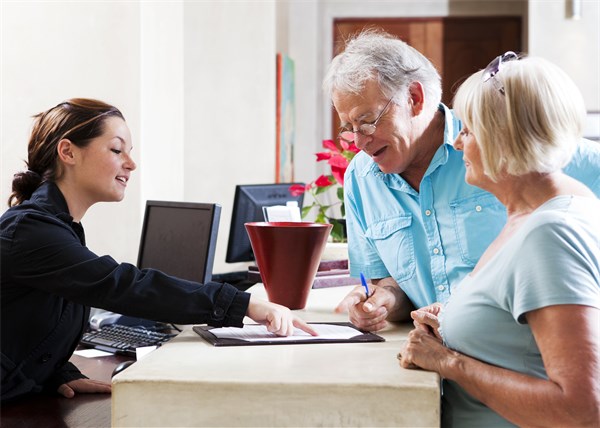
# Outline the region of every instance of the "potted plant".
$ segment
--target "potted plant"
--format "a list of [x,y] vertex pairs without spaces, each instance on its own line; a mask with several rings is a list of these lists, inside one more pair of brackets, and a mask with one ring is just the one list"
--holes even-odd
[[[331,235],[333,242],[346,242],[344,194],[343,190],[344,174],[352,158],[360,151],[354,143],[349,143],[340,139],[339,146],[332,140],[323,140],[323,146],[326,151],[316,153],[317,162],[325,161],[330,165],[331,173],[322,175],[305,186],[299,185],[290,186],[290,192],[296,196],[309,191],[314,201],[302,209],[302,218],[304,218],[316,207],[316,217],[314,221],[318,223],[329,223],[333,225]],[[336,202],[329,204],[323,202],[324,194],[329,191],[334,191],[337,198]],[[338,207],[341,218],[337,217]]]

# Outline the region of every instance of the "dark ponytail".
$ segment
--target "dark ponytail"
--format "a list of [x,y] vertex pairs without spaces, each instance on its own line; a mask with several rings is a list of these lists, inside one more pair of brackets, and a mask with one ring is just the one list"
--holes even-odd
[[37,173],[30,170],[14,173],[12,184],[12,193],[8,202],[9,206],[18,205],[25,200],[30,198],[33,193],[43,181],[42,177]]
[[35,190],[45,181],[55,181],[59,178],[60,170],[57,151],[58,144],[61,140],[66,138],[79,147],[86,147],[91,140],[102,134],[104,121],[111,116],[116,116],[124,119],[122,113],[115,107],[97,100],[80,98],[65,101],[50,109],[35,116],[33,127],[28,145],[28,158],[27,163],[28,169],[14,175],[12,185],[12,193],[9,198],[8,205],[13,206],[18,205],[29,199]]

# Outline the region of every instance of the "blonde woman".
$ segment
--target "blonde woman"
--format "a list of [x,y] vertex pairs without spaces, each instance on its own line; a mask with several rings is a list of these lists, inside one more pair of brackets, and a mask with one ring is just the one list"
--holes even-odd
[[570,160],[580,138],[585,111],[581,94],[568,76],[552,63],[539,58],[520,58],[511,51],[494,59],[486,69],[471,76],[456,93],[454,108],[464,125],[454,145],[464,152],[465,180],[494,194],[506,208],[507,223],[479,260],[474,269],[457,287],[445,306],[433,305],[411,313],[416,325],[399,357],[403,367],[417,367],[438,372],[443,379],[443,426],[471,427],[494,426],[597,426],[600,419],[600,253],[600,202],[588,188],[560,171]]

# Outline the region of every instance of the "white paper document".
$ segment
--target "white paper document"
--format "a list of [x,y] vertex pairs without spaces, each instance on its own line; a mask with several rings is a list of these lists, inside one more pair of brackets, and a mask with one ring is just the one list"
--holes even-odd
[[279,341],[283,342],[290,341],[300,341],[298,340],[308,341],[328,339],[347,339],[363,334],[358,329],[347,326],[328,324],[309,324],[318,332],[319,336],[312,336],[305,332],[297,328],[294,329],[294,334],[286,337],[276,335],[268,331],[265,325],[246,325],[242,328],[228,327],[210,329],[210,333],[221,339],[237,339],[251,342],[272,341]]
[[281,205],[273,206],[263,206],[263,214],[266,222],[301,222],[301,212],[297,201],[288,201],[285,206]]
[[86,349],[76,350],[73,355],[76,355],[87,358],[94,358],[98,357],[111,356],[115,354],[108,352],[90,348],[91,349]]

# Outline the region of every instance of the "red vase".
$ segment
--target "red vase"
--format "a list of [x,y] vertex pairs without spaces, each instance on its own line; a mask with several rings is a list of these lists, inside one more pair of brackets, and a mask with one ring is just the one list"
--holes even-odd
[[328,224],[301,222],[256,222],[245,224],[256,260],[267,294],[269,301],[286,306],[291,309],[303,309],[306,305],[307,299],[319,265],[322,253],[328,238],[332,226]]

